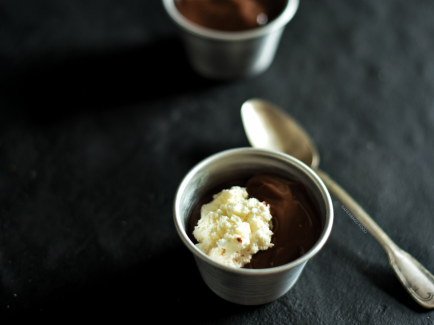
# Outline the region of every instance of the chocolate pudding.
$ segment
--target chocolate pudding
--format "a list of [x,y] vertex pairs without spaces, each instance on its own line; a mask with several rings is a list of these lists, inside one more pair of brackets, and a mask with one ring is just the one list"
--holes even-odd
[[181,14],[191,21],[199,25],[212,29],[224,31],[240,31],[247,30],[262,26],[273,20],[282,12],[288,0],[174,0],[175,5]]
[[202,205],[211,201],[214,194],[234,186],[246,187],[250,198],[255,198],[270,206],[270,211],[272,216],[273,228],[272,242],[274,246],[264,251],[260,251],[253,256],[249,264],[245,264],[244,268],[260,269],[274,267],[290,263],[303,255],[315,245],[321,235],[322,225],[318,208],[314,203],[304,184],[298,181],[290,180],[270,175],[257,175],[250,178],[234,180],[224,183],[214,188],[201,198],[194,207],[190,216],[188,227],[188,234],[193,243],[198,243],[193,235],[193,231],[201,216],[201,209]]

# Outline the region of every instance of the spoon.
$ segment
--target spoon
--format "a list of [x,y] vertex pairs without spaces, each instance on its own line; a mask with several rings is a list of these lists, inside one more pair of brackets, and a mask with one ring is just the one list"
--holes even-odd
[[422,306],[430,309],[434,308],[434,276],[412,256],[398,247],[378,225],[351,196],[325,173],[319,169],[319,155],[315,145],[305,130],[290,116],[269,102],[259,99],[252,99],[243,103],[241,111],[242,119],[245,131],[250,143],[254,147],[261,148],[283,152],[293,156],[312,168],[322,180],[332,195],[342,202],[381,245],[388,255],[390,264],[403,286],[416,302]]

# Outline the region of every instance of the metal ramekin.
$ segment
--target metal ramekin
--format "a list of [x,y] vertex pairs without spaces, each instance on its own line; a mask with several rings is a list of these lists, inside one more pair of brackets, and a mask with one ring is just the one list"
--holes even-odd
[[[333,206],[328,192],[324,184],[310,168],[300,161],[286,154],[261,149],[247,148],[240,148],[221,152],[209,157],[198,164],[184,177],[176,193],[174,204],[174,220],[177,231],[182,241],[193,254],[203,279],[210,289],[219,296],[229,301],[244,305],[257,305],[270,302],[282,296],[293,286],[299,277],[307,261],[313,257],[324,245],[328,238],[332,228],[333,220]],[[323,229],[320,237],[316,244],[308,252],[298,259],[282,266],[265,269],[243,269],[227,266],[216,261],[207,256],[194,245],[187,236],[186,231],[189,216],[194,205],[201,196],[215,186],[231,179],[250,176],[258,172],[299,180],[305,184],[319,208],[322,221]]]
[[256,75],[266,70],[272,62],[284,28],[294,15],[298,8],[299,0],[288,0],[281,14],[269,23],[261,27],[249,30],[236,32],[219,31],[203,27],[194,23],[183,16],[177,9],[173,0],[163,0],[164,7],[171,18],[180,28],[185,47],[190,61],[194,69],[200,74],[206,77],[214,79],[226,79],[247,77]]

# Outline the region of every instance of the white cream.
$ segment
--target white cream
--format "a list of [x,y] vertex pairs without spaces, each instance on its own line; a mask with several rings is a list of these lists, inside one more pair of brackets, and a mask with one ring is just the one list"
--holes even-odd
[[271,242],[272,230],[272,226],[270,210],[268,205],[253,198],[248,199],[248,194],[245,188],[235,186],[228,190],[225,190],[213,196],[213,201],[202,206],[201,211],[201,217],[193,233],[199,243],[196,245],[199,249],[212,258],[222,263],[239,268],[250,262],[252,256],[260,250],[265,250],[273,246]]

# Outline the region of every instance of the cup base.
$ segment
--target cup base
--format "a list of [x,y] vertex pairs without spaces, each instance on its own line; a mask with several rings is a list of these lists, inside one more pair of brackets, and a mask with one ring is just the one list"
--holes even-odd
[[231,41],[213,40],[199,37],[184,30],[182,36],[189,61],[194,70],[200,75],[209,79],[239,79],[253,77],[265,72],[269,67],[273,60],[284,28],[273,31],[266,35],[251,39],[239,41]]

